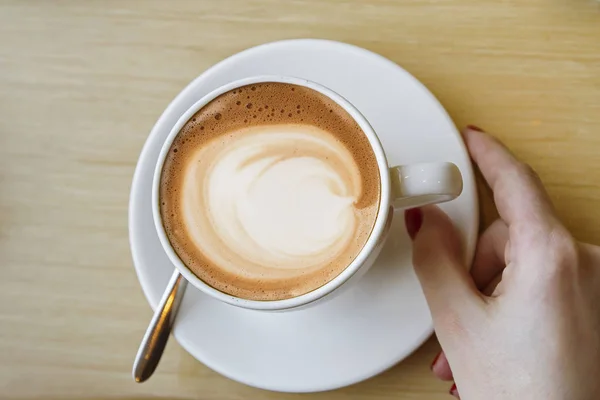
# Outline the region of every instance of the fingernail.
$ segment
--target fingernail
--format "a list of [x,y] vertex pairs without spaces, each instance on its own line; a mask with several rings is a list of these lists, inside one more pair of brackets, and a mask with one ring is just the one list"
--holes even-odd
[[449,393],[453,396],[457,398],[460,398],[459,395],[456,385],[457,384],[453,384],[451,388],[450,389]]
[[467,129],[474,131],[481,132],[485,132],[484,130],[474,125],[467,125]]
[[439,358],[440,358],[441,353],[442,352],[438,353],[432,362],[430,368],[431,371],[433,371],[436,364]]
[[409,209],[405,211],[405,222],[408,234],[413,241],[421,227],[423,219],[422,210],[419,208],[412,208],[414,209]]

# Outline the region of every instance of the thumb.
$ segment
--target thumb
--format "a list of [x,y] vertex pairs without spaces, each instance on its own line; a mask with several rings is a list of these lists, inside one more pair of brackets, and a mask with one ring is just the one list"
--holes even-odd
[[410,209],[405,212],[405,218],[407,229],[413,241],[413,264],[429,306],[438,335],[443,331],[447,322],[455,326],[465,316],[461,314],[483,301],[465,265],[460,237],[450,218],[438,206],[426,206],[419,209]]

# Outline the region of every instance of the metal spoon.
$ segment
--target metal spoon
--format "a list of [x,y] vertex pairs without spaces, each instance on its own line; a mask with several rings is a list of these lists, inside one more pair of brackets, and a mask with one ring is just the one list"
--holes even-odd
[[135,381],[139,383],[143,382],[149,378],[157,367],[167,342],[180,304],[187,285],[187,282],[179,272],[175,270],[156,309],[151,321],[145,333],[134,361],[132,374]]

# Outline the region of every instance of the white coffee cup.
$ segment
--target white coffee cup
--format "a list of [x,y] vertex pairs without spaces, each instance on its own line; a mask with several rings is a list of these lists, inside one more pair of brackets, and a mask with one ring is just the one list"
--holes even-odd
[[[165,140],[158,158],[153,180],[152,199],[154,221],[159,238],[166,253],[174,265],[185,278],[198,289],[210,296],[226,303],[250,309],[269,311],[292,309],[314,303],[319,300],[331,297],[334,290],[337,294],[342,287],[347,288],[370,268],[381,251],[391,224],[394,208],[410,208],[452,200],[462,192],[462,180],[460,172],[454,164],[447,162],[423,163],[389,167],[383,148],[374,130],[358,109],[337,93],[319,84],[301,78],[277,76],[257,76],[232,82],[214,90],[190,107],[179,119]],[[222,94],[242,86],[262,82],[282,82],[307,87],[327,96],[348,112],[359,125],[368,139],[374,152],[379,168],[381,191],[379,209],[372,231],[363,248],[356,258],[336,277],[324,285],[308,293],[288,299],[271,301],[261,301],[239,298],[222,292],[210,286],[197,277],[180,259],[170,243],[163,226],[159,205],[160,178],[166,157],[173,141],[183,127],[194,114],[211,101]]]

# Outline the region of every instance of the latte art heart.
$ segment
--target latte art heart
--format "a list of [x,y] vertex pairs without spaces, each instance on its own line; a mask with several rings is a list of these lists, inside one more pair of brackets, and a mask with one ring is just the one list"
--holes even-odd
[[172,145],[163,167],[159,197],[163,226],[174,249],[186,266],[206,283],[221,291],[242,298],[257,300],[277,300],[298,296],[322,286],[343,271],[360,252],[368,238],[377,215],[379,200],[379,174],[376,160],[367,138],[353,119],[338,105],[322,94],[307,88],[290,84],[264,83],[236,89],[220,96],[205,106],[184,126]]
[[360,173],[347,149],[331,135],[317,128],[300,125],[280,125],[282,126],[248,128],[231,133],[233,139],[223,148],[218,141],[208,144],[189,159],[185,169],[181,198],[186,227],[196,246],[212,261],[233,274],[259,278],[263,268],[289,270],[321,268],[342,253],[354,236],[358,217],[354,205],[361,193]]

